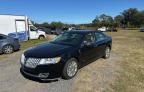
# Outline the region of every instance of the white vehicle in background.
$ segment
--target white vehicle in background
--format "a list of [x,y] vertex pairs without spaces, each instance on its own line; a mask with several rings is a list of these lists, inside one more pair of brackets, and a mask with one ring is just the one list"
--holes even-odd
[[103,32],[107,31],[107,28],[106,27],[105,27],[98,28],[98,31],[102,31]]
[[77,29],[75,27],[72,27],[68,28],[68,31],[71,31]]
[[140,32],[144,32],[144,27],[141,27],[140,30]]
[[27,16],[23,16],[11,15],[0,15],[0,33],[3,34],[8,35],[12,37],[20,39],[18,40],[21,41],[27,41],[29,39],[38,39],[45,38],[46,36],[45,32],[38,30],[31,22],[28,18]]

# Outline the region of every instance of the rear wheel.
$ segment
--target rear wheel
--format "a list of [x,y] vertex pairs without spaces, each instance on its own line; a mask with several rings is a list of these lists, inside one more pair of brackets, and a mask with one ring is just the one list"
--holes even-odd
[[8,54],[12,53],[14,50],[13,46],[9,45],[5,45],[7,46],[4,46],[2,50],[4,52],[2,53]]
[[107,59],[110,57],[111,51],[110,47],[108,45],[105,49],[105,53],[104,58]]
[[73,58],[72,58],[68,60],[65,65],[62,73],[62,77],[65,79],[70,79],[74,77],[77,73],[78,69],[78,64],[77,59]]

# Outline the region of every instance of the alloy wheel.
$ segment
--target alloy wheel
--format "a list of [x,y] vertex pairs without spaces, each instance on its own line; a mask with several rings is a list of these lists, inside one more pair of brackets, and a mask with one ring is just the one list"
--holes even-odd
[[78,66],[76,62],[75,61],[71,61],[68,65],[67,70],[67,75],[70,77],[74,76],[77,72],[78,68]]
[[13,47],[10,45],[8,45],[4,47],[3,50],[3,51],[5,54],[9,54],[13,52]]

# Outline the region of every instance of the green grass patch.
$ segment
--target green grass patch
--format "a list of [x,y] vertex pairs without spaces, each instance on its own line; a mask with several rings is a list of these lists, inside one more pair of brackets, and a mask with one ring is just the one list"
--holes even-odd
[[31,40],[23,42],[20,43],[21,47],[20,49],[22,50],[27,48],[41,43],[44,42],[49,41],[46,39],[42,39],[44,40]]

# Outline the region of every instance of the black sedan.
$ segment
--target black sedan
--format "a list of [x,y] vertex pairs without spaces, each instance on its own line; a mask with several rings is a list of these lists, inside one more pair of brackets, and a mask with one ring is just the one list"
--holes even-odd
[[14,38],[1,34],[0,35],[0,55],[2,53],[9,54],[13,52],[14,51],[15,51],[19,50],[20,46],[18,39]]
[[44,43],[34,47],[29,48],[26,50],[24,52],[21,57],[21,73],[28,76],[35,77],[41,79],[50,79],[57,78],[61,76],[65,79],[70,79],[74,77],[77,73],[78,69],[89,63],[94,59],[97,59],[102,57],[105,58],[109,58],[112,45],[112,41],[111,37],[108,36],[101,32],[97,31],[94,31],[82,30],[80,31],[71,31],[63,33],[58,36],[53,40],[49,42]]

